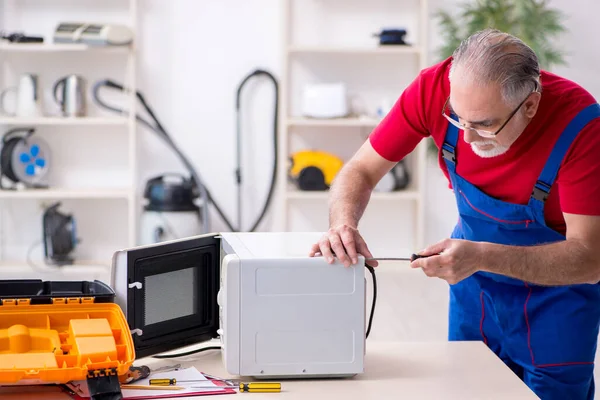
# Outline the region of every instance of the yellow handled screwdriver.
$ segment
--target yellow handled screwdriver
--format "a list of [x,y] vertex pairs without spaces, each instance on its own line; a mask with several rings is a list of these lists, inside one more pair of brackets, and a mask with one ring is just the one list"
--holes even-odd
[[[240,382],[238,388],[240,392],[253,393],[276,393],[281,392],[281,383],[277,382],[252,382],[246,383]],[[222,388],[237,388],[234,386],[193,386],[190,388],[211,388],[215,389]]]
[[[159,378],[161,379],[155,378],[157,379],[149,379],[149,385],[154,386],[165,386],[174,385],[178,382],[175,378]],[[197,381],[192,381],[195,382]]]
[[[248,383],[240,382],[238,388],[242,392],[263,392],[261,393],[270,392],[281,392],[281,383],[277,382],[252,382]],[[150,379],[148,383],[152,386],[167,386],[174,385],[178,383],[201,382],[208,382],[210,381],[198,380],[177,380],[174,378],[157,378],[155,379]],[[206,385],[204,386],[192,386],[192,388],[209,388],[213,389],[228,388],[236,388],[236,386],[229,385],[219,386],[210,386]]]
[[281,391],[281,383],[275,382],[251,382],[249,383],[239,383],[239,388],[240,392],[273,392],[273,393]]

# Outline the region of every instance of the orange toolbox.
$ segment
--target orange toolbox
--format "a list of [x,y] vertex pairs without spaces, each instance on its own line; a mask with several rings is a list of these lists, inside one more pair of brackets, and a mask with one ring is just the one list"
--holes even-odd
[[115,293],[109,286],[99,281],[82,281],[0,280],[0,386],[19,385],[63,384],[73,381],[87,381],[92,400],[122,400],[121,387],[135,358],[135,350],[127,321],[122,310],[114,301]]

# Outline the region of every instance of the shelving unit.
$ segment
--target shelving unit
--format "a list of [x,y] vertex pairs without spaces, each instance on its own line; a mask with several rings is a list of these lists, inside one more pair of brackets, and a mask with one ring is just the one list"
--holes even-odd
[[[92,99],[92,86],[101,79],[113,79],[122,83],[131,90],[106,101],[126,110],[135,110],[136,73],[137,23],[138,0],[122,2],[69,1],[63,0],[26,3],[15,0],[3,0],[0,4],[0,28],[8,32],[19,32],[44,37],[44,43],[11,43],[0,40],[0,60],[2,67],[0,90],[16,85],[20,73],[36,73],[40,78],[39,88],[45,116],[37,118],[21,118],[0,114],[0,135],[15,127],[31,127],[48,142],[51,152],[51,164],[48,189],[0,190],[0,272],[16,270],[36,264],[51,273],[52,269],[43,264],[42,217],[45,207],[58,201],[62,204],[60,211],[74,216],[80,241],[74,253],[75,265],[66,268],[79,280],[82,275],[76,271],[89,271],[89,278],[103,275],[110,265],[113,252],[117,249],[136,245],[138,204],[137,191],[137,142],[135,114],[119,115],[99,108]],[[134,34],[133,44],[126,46],[90,46],[83,44],[53,44],[53,33],[59,22],[115,23],[127,25]],[[52,95],[52,88],[57,79],[70,74],[76,74],[86,78],[86,93],[87,113],[86,117],[62,117]]]
[[313,54],[336,54],[340,55],[344,54],[349,55],[383,55],[387,54],[394,55],[402,54],[415,55],[421,55],[421,50],[418,46],[402,47],[397,46],[383,47],[344,47],[346,46],[338,47],[326,47],[328,46],[317,47],[291,46],[287,50],[288,54],[304,54],[308,55]]
[[115,53],[128,54],[130,47],[96,47],[83,44],[44,43],[30,43],[26,44],[14,43],[7,42],[9,43],[0,43],[0,52],[5,53],[32,53],[49,52],[53,53],[62,52],[86,52],[109,53]]
[[374,118],[355,118],[325,119],[320,120],[316,119],[302,118],[293,118],[288,118],[286,122],[289,127],[300,126],[327,127],[363,127],[374,128],[379,122],[379,120]]
[[[391,106],[406,87],[427,64],[427,36],[428,0],[409,0],[400,2],[376,0],[367,4],[359,0],[286,0],[283,9],[282,28],[284,62],[280,94],[280,159],[287,160],[293,152],[308,149],[324,150],[334,154],[346,161],[357,151],[380,121],[382,114],[375,111],[384,102]],[[406,159],[411,181],[406,189],[394,192],[374,192],[359,226],[372,252],[379,256],[391,256],[419,249],[424,245],[424,205],[426,144],[422,143]],[[301,191],[291,184],[280,185],[280,216],[283,230],[316,230],[323,231],[328,229],[328,191]],[[349,117],[326,119],[304,118],[300,107],[303,84],[318,83],[344,82],[349,91],[349,104],[353,112]],[[407,30],[406,41],[408,45],[379,45],[379,39],[373,35],[386,28],[402,28]],[[288,182],[288,163],[281,163],[278,178],[280,182]]]
[[51,189],[29,190],[7,191],[0,191],[0,199],[122,199],[129,200],[131,193],[128,189],[114,189],[100,188],[98,189]]
[[42,125],[48,126],[52,125],[57,126],[74,126],[78,125],[85,126],[102,126],[106,125],[111,126],[125,126],[129,122],[127,118],[119,117],[53,117],[31,118],[0,117],[0,125],[21,126],[29,126],[33,125],[37,126]]

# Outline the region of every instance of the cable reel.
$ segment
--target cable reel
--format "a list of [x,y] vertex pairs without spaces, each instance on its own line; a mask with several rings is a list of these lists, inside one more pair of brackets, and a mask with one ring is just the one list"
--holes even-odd
[[[50,148],[46,141],[36,134],[34,128],[15,128],[5,133],[2,138],[2,148],[0,154],[0,189],[15,189],[17,185],[21,184],[28,188],[47,188],[45,181],[48,174],[50,166],[51,156]],[[12,183],[12,188],[4,187],[2,181],[5,177]]]

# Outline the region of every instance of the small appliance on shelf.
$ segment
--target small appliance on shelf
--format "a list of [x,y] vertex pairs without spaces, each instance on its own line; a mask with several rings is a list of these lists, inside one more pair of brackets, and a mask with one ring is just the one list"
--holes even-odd
[[344,83],[335,82],[333,83],[315,83],[305,85],[303,89],[302,102],[302,116],[309,118],[317,118],[322,119],[347,117],[350,113],[350,108],[348,103],[347,88]]
[[374,37],[379,37],[379,45],[408,45],[405,40],[405,37],[407,33],[406,29],[398,28],[394,29],[383,29],[378,33],[373,34]]
[[129,45],[133,40],[133,32],[127,26],[116,24],[86,23],[80,22],[63,22],[58,25],[53,36],[54,43],[81,43],[96,46],[112,46]]

